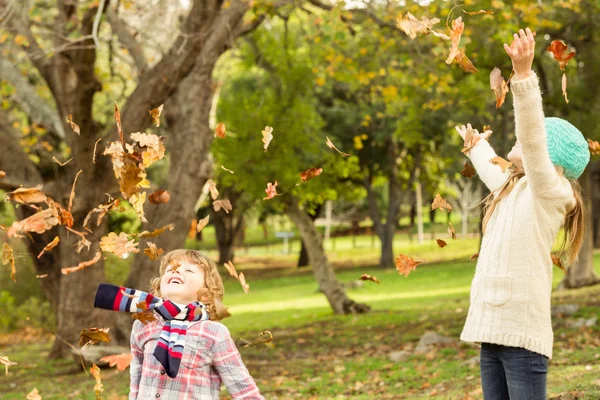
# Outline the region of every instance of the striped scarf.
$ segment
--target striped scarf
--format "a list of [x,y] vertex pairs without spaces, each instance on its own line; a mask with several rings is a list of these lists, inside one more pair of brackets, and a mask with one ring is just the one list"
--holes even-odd
[[165,321],[153,354],[163,366],[168,376],[173,378],[177,376],[184,348],[186,332],[191,322],[202,320],[208,320],[209,316],[203,303],[197,301],[190,303],[182,309],[177,305],[169,300],[164,300],[149,293],[139,290],[101,283],[98,287],[95,298],[94,307],[116,311],[121,311],[134,313],[145,311],[137,307],[138,303],[145,301],[149,309],[160,315]]

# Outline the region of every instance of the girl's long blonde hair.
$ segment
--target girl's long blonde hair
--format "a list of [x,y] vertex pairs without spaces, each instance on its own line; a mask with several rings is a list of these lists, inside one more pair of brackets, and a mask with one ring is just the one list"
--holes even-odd
[[197,299],[206,305],[211,320],[218,321],[230,315],[222,302],[224,295],[224,287],[222,279],[214,262],[197,250],[179,249],[168,253],[161,258],[161,263],[159,272],[161,276],[151,279],[152,294],[161,297],[160,286],[161,278],[164,274],[167,267],[175,262],[182,261],[187,261],[193,263],[203,270],[205,277],[205,283],[206,287],[199,290],[197,294]]
[[[584,223],[585,209],[580,186],[577,180],[569,179],[574,195],[576,201],[574,207],[570,210],[568,210],[563,223],[564,229],[564,236],[559,250],[556,255],[561,259],[566,252],[567,257],[567,266],[578,259],[578,254],[582,246],[584,235]],[[508,196],[520,178],[526,175],[522,169],[517,169],[511,173],[504,185],[484,198],[480,204],[484,204],[483,212],[484,216],[482,223],[482,233],[484,233],[488,223],[499,201]],[[564,177],[564,168],[555,165],[555,168],[561,177]]]

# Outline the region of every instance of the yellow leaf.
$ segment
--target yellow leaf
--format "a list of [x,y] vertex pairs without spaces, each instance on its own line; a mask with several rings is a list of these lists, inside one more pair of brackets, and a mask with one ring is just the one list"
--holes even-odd
[[25,36],[21,35],[16,35],[15,38],[15,43],[20,46],[29,47],[29,44],[28,40]]

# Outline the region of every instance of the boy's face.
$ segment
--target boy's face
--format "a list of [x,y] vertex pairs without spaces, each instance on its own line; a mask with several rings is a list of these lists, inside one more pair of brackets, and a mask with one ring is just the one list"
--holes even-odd
[[186,305],[194,301],[198,301],[197,293],[200,289],[205,287],[205,278],[203,269],[187,260],[179,262],[174,262],[167,266],[165,272],[161,278],[160,287],[160,291],[163,298],[177,303]]
[[519,169],[523,169],[521,147],[517,139],[515,144],[507,156],[508,160],[516,167]]

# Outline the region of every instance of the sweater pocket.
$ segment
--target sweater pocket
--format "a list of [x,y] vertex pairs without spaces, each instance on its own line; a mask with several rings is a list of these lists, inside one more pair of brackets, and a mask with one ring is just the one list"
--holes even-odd
[[510,276],[502,275],[491,275],[485,277],[485,288],[483,297],[483,301],[487,304],[496,307],[503,305],[509,301],[511,294],[511,282],[512,278]]

